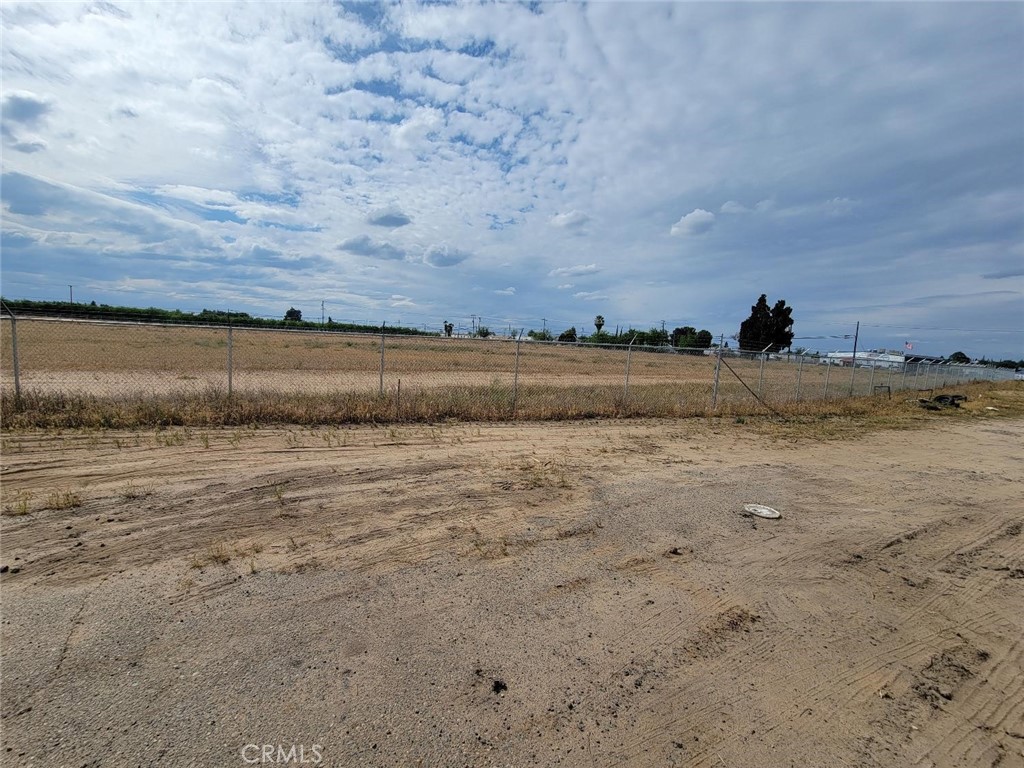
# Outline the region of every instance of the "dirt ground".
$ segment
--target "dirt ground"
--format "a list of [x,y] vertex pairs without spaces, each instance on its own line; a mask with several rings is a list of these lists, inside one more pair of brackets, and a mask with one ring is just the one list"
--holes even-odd
[[[970,419],[935,419],[923,430],[873,432],[841,440],[769,433],[753,424],[709,420],[429,426],[4,435],[2,465],[2,764],[6,766],[243,766],[263,761],[345,766],[1024,766],[1024,420],[980,413]],[[740,514],[746,501],[773,506],[783,518],[765,521]]]

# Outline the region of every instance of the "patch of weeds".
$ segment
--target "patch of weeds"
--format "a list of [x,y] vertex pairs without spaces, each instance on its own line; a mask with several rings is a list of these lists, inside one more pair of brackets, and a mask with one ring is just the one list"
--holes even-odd
[[232,558],[232,554],[228,547],[222,542],[209,545],[206,549],[199,553],[193,553],[190,562],[190,566],[195,569],[201,569],[211,564],[226,565]]
[[124,501],[136,500],[144,498],[152,494],[152,489],[146,486],[136,486],[133,481],[129,480],[119,492],[119,497]]
[[9,516],[23,516],[29,514],[31,510],[30,506],[33,495],[30,491],[19,490],[14,496],[14,498],[9,500],[3,507],[3,514]]
[[279,506],[284,507],[286,503],[284,492],[285,486],[280,484],[273,487],[272,492]]
[[167,431],[160,429],[155,432],[154,437],[154,441],[158,446],[169,447],[175,447],[184,445],[188,436],[185,432],[178,430]]
[[517,467],[520,473],[521,486],[527,489],[550,488],[561,488],[565,489],[571,487],[563,468],[550,461],[541,463],[527,461],[522,463]]
[[209,434],[205,432],[200,434],[200,440],[204,448],[208,449],[210,446],[210,441]]
[[262,552],[264,548],[262,544],[258,543],[251,543],[248,547],[240,546],[236,546],[234,549],[234,554],[238,557],[252,559],[256,555]]
[[65,510],[80,507],[83,502],[77,492],[68,490],[56,490],[49,494],[43,508],[50,510]]

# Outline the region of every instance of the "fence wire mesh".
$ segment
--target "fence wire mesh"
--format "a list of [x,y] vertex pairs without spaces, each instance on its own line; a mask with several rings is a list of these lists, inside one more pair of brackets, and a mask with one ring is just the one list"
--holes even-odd
[[861,361],[854,367],[818,357],[715,350],[544,342],[503,337],[484,339],[337,332],[236,327],[125,323],[9,317],[0,318],[0,381],[5,399],[27,393],[117,399],[193,396],[255,398],[328,397],[331,419],[422,420],[441,418],[503,419],[569,418],[604,415],[677,416],[719,412],[754,411],[796,401],[816,401],[935,389],[979,380],[1011,378],[1014,373],[988,367]]

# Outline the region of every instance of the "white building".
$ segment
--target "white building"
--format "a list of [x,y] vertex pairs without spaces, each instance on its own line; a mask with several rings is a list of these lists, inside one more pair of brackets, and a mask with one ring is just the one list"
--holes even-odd
[[[880,368],[902,368],[905,362],[905,357],[903,353],[887,350],[866,350],[856,352],[856,365],[867,367],[873,366]],[[829,352],[820,359],[823,364],[831,364],[841,366],[849,366],[854,364],[854,352]]]

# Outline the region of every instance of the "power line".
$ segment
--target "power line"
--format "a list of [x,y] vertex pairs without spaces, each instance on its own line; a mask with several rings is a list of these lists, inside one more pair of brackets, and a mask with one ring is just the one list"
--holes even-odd
[[[861,323],[862,327],[881,328],[886,328],[902,330],[922,330],[931,331],[954,332],[991,333],[1003,333],[1020,334],[1024,333],[1024,328],[1012,329],[990,329],[937,327],[927,326],[904,325],[869,323]],[[821,321],[814,323],[807,323],[813,325],[844,326],[852,324],[843,322],[831,321]]]
[[1020,334],[1024,333],[1024,329],[983,329],[961,328],[950,328],[919,326],[907,326],[876,324],[861,324],[867,327],[878,328],[890,328],[904,330],[924,330],[950,332],[994,333],[1001,333]]

